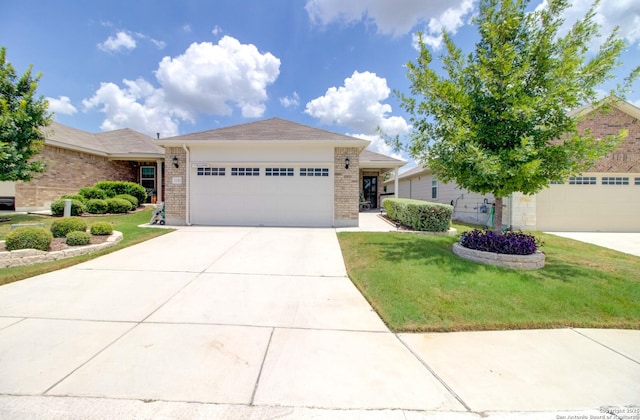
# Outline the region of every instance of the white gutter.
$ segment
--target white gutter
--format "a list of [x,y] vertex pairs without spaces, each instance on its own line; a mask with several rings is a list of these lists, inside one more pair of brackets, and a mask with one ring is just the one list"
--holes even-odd
[[187,226],[191,226],[190,217],[190,165],[191,167],[190,160],[190,152],[186,145],[187,144],[182,144],[182,148],[185,150],[186,154],[186,178],[185,183],[186,194],[185,201],[186,209],[185,222]]

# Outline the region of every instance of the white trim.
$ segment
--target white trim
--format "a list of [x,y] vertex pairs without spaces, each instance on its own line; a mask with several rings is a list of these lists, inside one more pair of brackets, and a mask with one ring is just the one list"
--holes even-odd
[[190,221],[191,217],[190,210],[191,212],[190,205],[191,198],[190,191],[190,174],[191,172],[190,151],[186,145],[187,144],[182,144],[182,148],[184,149],[186,154],[185,161],[186,184],[185,185],[185,224],[188,226],[192,226]]

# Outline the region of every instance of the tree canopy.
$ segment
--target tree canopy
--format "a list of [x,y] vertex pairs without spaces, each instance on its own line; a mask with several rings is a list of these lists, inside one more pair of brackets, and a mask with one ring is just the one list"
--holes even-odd
[[[501,229],[502,213],[502,198],[516,192],[533,194],[548,186],[551,181],[560,181],[584,171],[609,152],[627,135],[624,131],[604,138],[595,138],[589,131],[578,131],[578,116],[568,112],[584,104],[598,102],[598,86],[613,78],[613,70],[621,64],[619,57],[626,43],[618,37],[618,28],[605,38],[596,53],[589,51],[593,41],[599,34],[599,26],[595,19],[596,1],[584,17],[573,25],[566,34],[562,34],[563,12],[571,5],[565,0],[546,0],[546,7],[527,12],[528,0],[481,0],[479,13],[474,21],[479,31],[480,39],[473,52],[466,55],[454,43],[448,33],[443,33],[446,52],[442,57],[442,76],[432,67],[432,55],[419,36],[419,55],[416,61],[407,64],[407,75],[411,83],[411,96],[396,92],[410,118],[413,127],[407,148],[412,157],[429,168],[444,182],[454,181],[464,189],[485,194],[492,193],[496,199],[496,228]],[[639,66],[612,93],[622,97],[640,71]]]
[[51,123],[51,115],[48,111],[48,102],[42,97],[36,97],[36,91],[41,75],[31,76],[31,65],[20,78],[10,63],[6,61],[6,50],[3,46],[0,50],[0,181],[27,181],[31,179],[33,173],[38,173],[44,171],[44,164],[37,160],[33,159],[40,151],[44,145],[44,136],[42,129]]

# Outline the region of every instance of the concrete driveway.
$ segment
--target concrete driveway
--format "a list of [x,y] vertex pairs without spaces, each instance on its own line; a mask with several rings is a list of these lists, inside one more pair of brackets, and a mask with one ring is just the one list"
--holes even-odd
[[640,331],[564,330],[392,335],[348,278],[333,229],[224,228],[190,227],[76,266],[0,287],[0,418],[364,418],[422,418],[431,416],[468,419],[526,411],[599,413],[600,407],[640,405]]

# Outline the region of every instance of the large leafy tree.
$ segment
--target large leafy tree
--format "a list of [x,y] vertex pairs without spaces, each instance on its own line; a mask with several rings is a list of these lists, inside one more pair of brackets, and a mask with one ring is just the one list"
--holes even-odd
[[27,181],[31,179],[33,173],[38,173],[44,171],[44,164],[34,158],[40,151],[44,145],[44,139],[43,128],[51,123],[51,115],[48,111],[48,102],[42,97],[36,97],[36,91],[41,75],[32,76],[30,66],[22,76],[18,77],[12,65],[6,61],[6,50],[3,46],[0,50],[0,181]]
[[[442,57],[442,71],[438,72],[432,67],[432,55],[421,40],[418,59],[407,64],[412,96],[399,94],[404,109],[410,114],[413,129],[409,136],[408,150],[415,159],[425,164],[444,182],[454,181],[469,191],[494,194],[495,200],[495,225],[498,230],[502,225],[502,199],[515,192],[533,194],[548,186],[550,181],[559,181],[584,171],[609,152],[627,135],[623,132],[604,138],[596,138],[588,132],[579,132],[577,126],[579,117],[568,112],[583,104],[596,102],[598,86],[612,77],[613,70],[620,65],[619,56],[625,46],[616,29],[602,43],[597,52],[590,54],[589,49],[599,30],[595,17],[596,2],[582,19],[575,23],[565,35],[561,33],[563,11],[570,6],[567,0],[546,0],[546,7],[530,12],[526,10],[529,0],[481,0],[479,13],[475,19],[481,39],[467,56],[455,45],[447,33],[443,33],[446,50]],[[614,92],[622,96],[640,71],[639,67]]]

